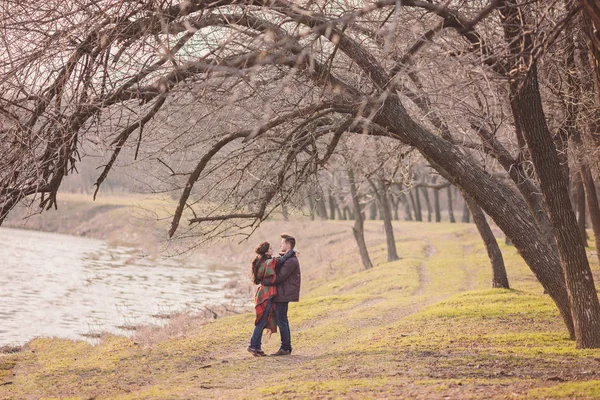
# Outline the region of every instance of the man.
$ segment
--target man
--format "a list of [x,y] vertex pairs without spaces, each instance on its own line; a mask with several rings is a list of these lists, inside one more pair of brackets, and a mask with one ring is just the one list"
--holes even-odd
[[[276,279],[273,283],[262,281],[263,285],[275,285],[277,288],[277,294],[274,298],[276,313],[277,325],[279,329],[281,337],[281,344],[280,349],[271,355],[275,356],[288,355],[292,352],[290,328],[287,315],[289,302],[298,302],[301,282],[301,276],[298,258],[294,255],[288,258],[282,266],[276,270]],[[281,253],[284,254],[294,249],[296,242],[294,237],[284,233],[280,236],[282,237],[280,248]]]

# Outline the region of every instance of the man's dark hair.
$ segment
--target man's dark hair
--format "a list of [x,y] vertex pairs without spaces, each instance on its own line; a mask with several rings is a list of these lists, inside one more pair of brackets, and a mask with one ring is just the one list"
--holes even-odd
[[291,249],[294,249],[296,242],[295,238],[285,233],[284,233],[280,235],[285,241],[287,243],[290,245]]

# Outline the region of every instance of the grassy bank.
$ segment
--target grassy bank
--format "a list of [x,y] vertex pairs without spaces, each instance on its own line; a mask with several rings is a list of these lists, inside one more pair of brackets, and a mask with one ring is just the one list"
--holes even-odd
[[[0,399],[78,398],[147,399],[244,398],[408,398],[436,399],[449,398],[600,398],[600,350],[576,350],[552,303],[513,248],[502,246],[512,290],[490,290],[491,272],[487,255],[472,224],[395,223],[400,261],[386,263],[381,222],[367,222],[370,251],[377,267],[364,272],[351,242],[350,223],[295,221],[267,223],[252,242],[273,237],[282,229],[299,232],[304,286],[301,302],[289,306],[294,352],[290,357],[252,358],[246,350],[253,322],[253,314],[231,316],[155,341],[106,335],[99,345],[53,338],[39,338],[28,343],[21,352],[0,355]],[[271,352],[278,348],[278,334],[264,338],[263,350]]]

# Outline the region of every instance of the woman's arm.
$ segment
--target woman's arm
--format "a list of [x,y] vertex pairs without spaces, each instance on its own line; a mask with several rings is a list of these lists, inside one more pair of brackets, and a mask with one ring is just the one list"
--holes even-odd
[[[295,250],[289,250],[285,255],[276,259],[276,265],[277,271],[275,281],[271,278],[265,278],[260,282],[264,286],[274,286],[284,281],[293,271],[293,267],[291,270],[287,265],[287,261],[297,255]],[[295,264],[297,265],[297,261]]]
[[294,250],[290,250],[283,255],[283,256],[276,258],[276,268],[280,268],[287,260],[295,255],[295,254]]

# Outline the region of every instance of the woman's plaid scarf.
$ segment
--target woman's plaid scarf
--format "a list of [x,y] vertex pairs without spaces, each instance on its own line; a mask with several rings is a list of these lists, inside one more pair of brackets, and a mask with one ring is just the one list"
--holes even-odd
[[[255,302],[256,316],[255,325],[258,324],[265,312],[268,312],[267,321],[265,328],[269,330],[272,334],[277,331],[277,326],[275,314],[275,303],[271,302],[271,306],[269,310],[266,309],[268,300],[276,296],[277,291],[275,286],[264,286],[261,284],[257,289],[255,295]],[[275,283],[276,275],[275,268],[276,264],[276,260],[272,258],[262,262],[258,268],[256,275],[260,280],[267,278],[272,278],[271,283]]]

